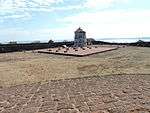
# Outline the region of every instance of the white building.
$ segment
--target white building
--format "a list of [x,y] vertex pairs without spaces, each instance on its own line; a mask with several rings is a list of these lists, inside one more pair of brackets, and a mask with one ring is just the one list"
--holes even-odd
[[74,45],[74,47],[82,47],[86,46],[87,42],[86,36],[86,32],[84,31],[80,28],[78,28],[75,32]]

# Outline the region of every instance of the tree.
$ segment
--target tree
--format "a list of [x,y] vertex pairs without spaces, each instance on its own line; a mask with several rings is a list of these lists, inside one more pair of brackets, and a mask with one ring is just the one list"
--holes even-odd
[[50,44],[55,42],[53,40],[49,40],[48,43]]
[[17,44],[17,41],[10,41],[9,44]]
[[68,40],[63,40],[63,42],[68,42]]

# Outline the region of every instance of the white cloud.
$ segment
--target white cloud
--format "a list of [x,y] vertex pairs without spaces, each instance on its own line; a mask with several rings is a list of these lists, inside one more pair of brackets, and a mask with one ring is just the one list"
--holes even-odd
[[20,14],[6,15],[0,16],[0,21],[3,22],[3,20],[10,19],[21,20],[19,19],[24,20],[28,20],[32,17],[31,16],[29,13],[25,12],[26,13]]
[[49,6],[53,4],[57,4],[58,3],[63,2],[63,0],[1,0],[0,3],[1,9],[6,9],[15,8],[15,9],[19,8],[34,7],[36,6],[37,7]]
[[[33,38],[33,40],[39,39],[40,40],[50,39],[57,40],[62,39],[66,39],[68,40],[73,39],[74,33],[74,32],[79,26],[83,27],[84,30],[87,31],[87,36],[90,37],[96,38],[115,37],[130,37],[149,36],[150,34],[149,30],[150,22],[150,10],[143,10],[139,11],[129,10],[114,10],[100,11],[96,10],[91,13],[84,10],[84,12],[77,14],[73,16],[66,17],[62,19],[56,20],[61,23],[67,25],[66,26],[62,28],[50,29],[48,28],[35,30],[13,29],[5,29],[7,30],[0,29],[0,36],[3,37],[8,37],[12,36],[11,39],[17,40],[24,37],[25,40],[27,36],[28,37]],[[31,11],[38,11],[49,12],[57,10],[65,10],[80,9],[84,8],[85,9],[95,9],[99,8],[100,9],[107,8],[116,3],[127,3],[130,1],[128,0],[86,0],[84,4],[75,5],[71,6],[68,5],[64,7],[53,7],[53,4],[55,4],[63,2],[63,0],[1,0],[0,3],[0,22],[3,22],[3,20],[12,18],[19,19],[30,19],[31,17]]]
[[44,40],[48,38],[49,36],[48,30],[38,29],[40,30],[30,30],[19,28],[0,28],[0,41],[6,42],[13,41],[26,41],[30,40],[28,41],[32,40],[30,41],[35,40]]
[[[20,17],[25,18],[28,12],[29,15],[29,12],[33,11],[31,10],[35,11],[37,10],[38,12],[41,8],[41,11],[49,10],[49,12],[53,4],[57,4],[58,3],[63,2],[63,0],[0,0],[0,16],[1,20],[3,18],[7,18],[5,17],[12,18],[10,17],[14,18],[17,17],[16,18]],[[17,14],[19,16],[16,16]]]
[[0,42],[3,41],[3,42],[16,41],[33,41],[37,40],[41,41],[45,40],[49,40],[51,39],[56,41],[63,40],[73,40],[74,38],[74,31],[76,30],[77,26],[68,26],[64,28],[57,28],[49,29],[51,28],[36,29],[32,29],[28,30],[30,29],[14,28],[4,28],[0,27]]
[[114,3],[114,0],[87,0],[87,2],[85,4],[86,7],[96,7],[101,6],[105,7],[111,5],[113,1]]
[[[111,11],[98,11],[93,13],[85,12],[72,16],[66,17],[63,19],[59,19],[58,21],[64,22],[77,23],[81,23],[81,24],[83,23],[88,24],[86,23],[90,24],[91,22],[91,24],[95,23],[98,24],[96,23],[102,24],[100,23],[105,24],[109,24],[116,23],[116,24],[121,22],[126,23],[136,23],[140,22],[141,23],[146,22],[149,20],[150,16],[150,10],[133,11],[129,10],[131,11],[121,10],[113,10]],[[147,21],[143,21],[143,20],[147,20]]]
[[91,13],[86,13],[86,12],[78,14],[74,16],[67,17],[62,20],[57,20],[65,23],[69,23],[68,26],[71,24],[77,26],[77,25],[82,27],[86,30],[89,37],[101,38],[108,37],[136,37],[144,35],[144,36],[148,36],[150,35],[149,28],[148,28],[150,25],[150,10],[137,11],[133,11],[116,10],[112,11],[106,11]]
[[[110,6],[114,3],[118,3],[122,2],[124,3],[126,1],[126,2],[129,0],[87,0],[84,3],[84,4],[73,5],[67,4],[66,6],[60,7],[59,8],[59,4],[57,7],[53,6],[53,5],[64,2],[64,0],[0,0],[0,16],[11,15],[16,15],[17,12],[17,15],[23,15],[25,13],[29,13],[33,11],[37,11],[48,12],[59,10],[58,11],[62,10],[60,11],[71,10],[76,9],[89,8],[95,9],[98,8],[102,9]],[[16,17],[14,16],[9,16],[12,17]]]
[[67,17],[63,19],[57,20],[58,21],[66,24],[65,27],[55,28],[45,28],[41,29],[39,28],[31,30],[18,28],[18,29],[13,28],[13,29],[6,28],[6,29],[1,28],[0,31],[0,37],[9,37],[11,38],[7,40],[23,40],[21,39],[44,40],[49,39],[58,40],[62,39],[63,40],[73,40],[74,36],[74,32],[79,26],[83,28],[87,33],[87,37],[90,37],[98,39],[101,38],[109,38],[113,37],[118,38],[125,37],[123,38],[139,37],[146,36],[150,36],[149,25],[150,27],[150,10],[132,11],[126,11],[122,10],[122,11],[115,10],[113,11],[105,11],[101,12],[89,13],[86,12],[78,14],[74,16]]
[[114,4],[115,3],[126,3],[130,0],[86,0],[85,4],[84,5],[85,7],[92,8],[98,8],[103,9],[101,8],[106,8]]

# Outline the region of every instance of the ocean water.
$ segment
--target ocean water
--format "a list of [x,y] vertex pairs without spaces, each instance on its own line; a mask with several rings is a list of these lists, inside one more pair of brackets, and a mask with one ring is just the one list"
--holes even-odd
[[[136,42],[140,40],[148,42],[150,42],[150,37],[147,37],[143,38],[106,38],[94,39],[97,41],[111,42],[114,43],[112,42],[117,43],[131,43]],[[37,41],[34,40],[32,41],[17,41],[17,43],[32,43]],[[39,40],[39,42],[42,42],[40,43],[44,42],[48,42],[48,40]],[[53,40],[56,42],[61,42],[65,40],[63,40]],[[9,41],[7,42],[0,42],[1,43],[5,44],[9,43]],[[74,41],[72,40],[67,40],[70,41]]]
[[140,40],[147,42],[150,42],[150,37],[148,38],[113,38],[101,39],[98,40],[102,41],[107,42],[111,42],[114,43],[112,42],[117,43],[131,43],[136,42]]

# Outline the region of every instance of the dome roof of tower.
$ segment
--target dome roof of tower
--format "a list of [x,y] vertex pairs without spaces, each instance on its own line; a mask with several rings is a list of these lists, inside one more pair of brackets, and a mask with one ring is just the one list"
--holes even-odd
[[76,32],[81,33],[85,33],[85,31],[82,31],[84,30],[79,27],[75,32],[76,34]]

